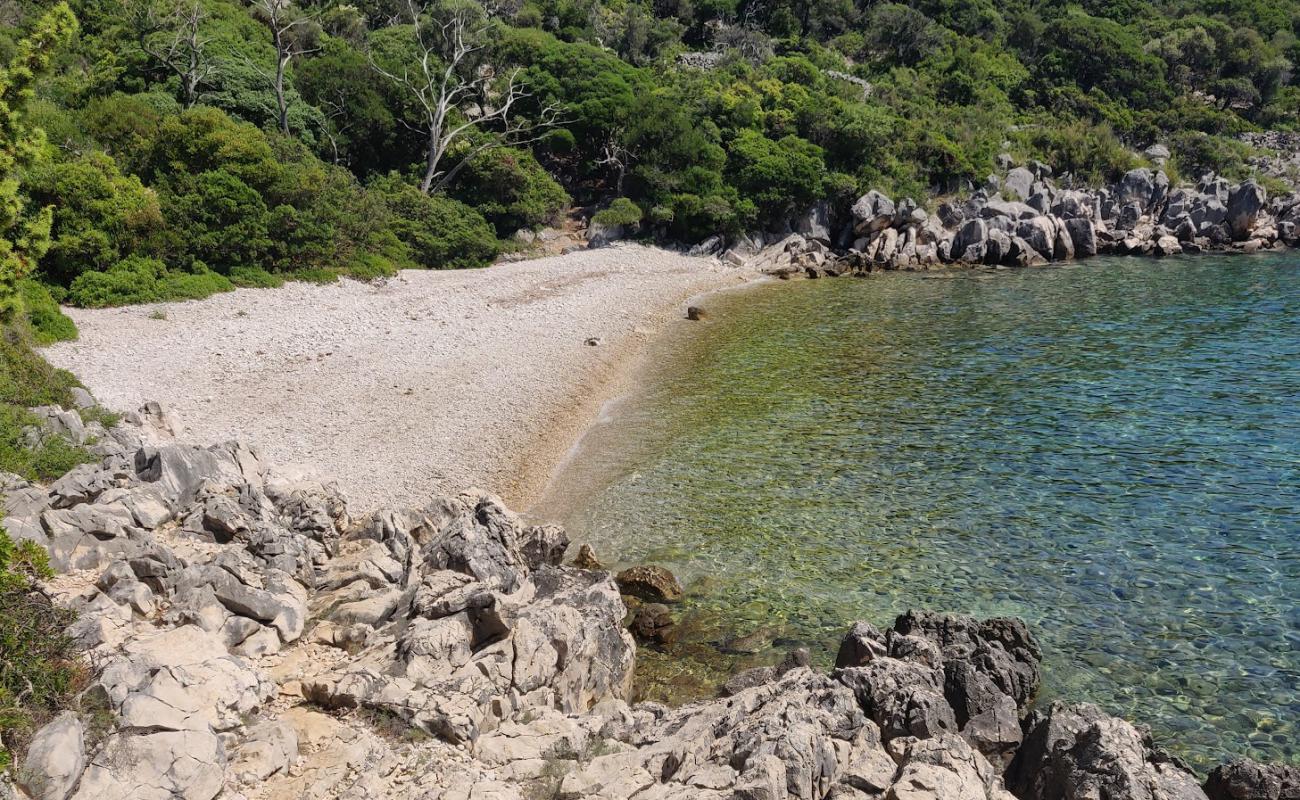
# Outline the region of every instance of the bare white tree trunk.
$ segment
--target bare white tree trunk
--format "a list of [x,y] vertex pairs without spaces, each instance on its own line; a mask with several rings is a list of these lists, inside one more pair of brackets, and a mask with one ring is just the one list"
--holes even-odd
[[312,52],[319,48],[311,47],[309,41],[314,18],[293,7],[291,0],[253,0],[253,11],[271,31],[273,43],[276,50],[276,65],[274,71],[269,73],[253,65],[271,84],[277,102],[278,125],[283,135],[290,135],[286,81],[287,68],[294,58]]
[[[424,173],[419,190],[426,194],[442,190],[471,160],[483,152],[501,146],[535,141],[559,123],[557,108],[545,107],[537,119],[525,120],[514,114],[516,103],[529,95],[518,81],[519,71],[515,70],[494,85],[495,73],[488,67],[474,64],[487,45],[490,19],[483,7],[468,3],[456,6],[439,22],[431,18],[429,2],[405,0],[403,23],[411,25],[417,49],[417,62],[390,69],[379,64],[371,53],[370,62],[373,68],[405,92],[422,112],[421,131],[426,139]],[[471,148],[453,166],[447,167],[447,154],[473,131],[495,128],[502,136],[487,139]]]
[[200,28],[207,15],[200,2],[187,3],[182,0],[176,0],[160,14],[158,5],[151,0],[142,0],[134,9],[140,49],[178,76],[181,86],[183,106],[188,109],[196,104],[201,94],[202,85],[216,70],[216,65],[208,56],[206,49],[209,40],[201,35]]

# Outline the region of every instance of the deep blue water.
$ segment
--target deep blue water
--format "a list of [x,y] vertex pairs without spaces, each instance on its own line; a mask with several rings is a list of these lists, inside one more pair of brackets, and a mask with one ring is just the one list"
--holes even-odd
[[660,367],[644,393],[617,408],[588,441],[544,508],[560,509],[573,535],[617,562],[664,562],[692,584],[681,656],[758,650],[752,660],[770,659],[793,645],[808,644],[824,659],[855,617],[884,624],[909,607],[1024,617],[1045,647],[1046,696],[1086,699],[1153,727],[1158,740],[1203,768],[1234,752],[1300,764],[1300,258],[1289,256],[1155,260],[1099,259],[1064,268],[935,276],[904,275],[782,284],[712,300],[709,321]]

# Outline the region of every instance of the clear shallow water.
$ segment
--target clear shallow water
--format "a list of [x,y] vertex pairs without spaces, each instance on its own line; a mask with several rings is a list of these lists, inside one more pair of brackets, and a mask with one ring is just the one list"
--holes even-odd
[[910,606],[1026,618],[1047,652],[1045,695],[1088,700],[1152,727],[1158,740],[1204,769],[1232,753],[1300,764],[1300,258],[1278,257],[1145,261],[1107,258],[1067,268],[934,277],[905,275],[782,284],[711,301],[710,320],[656,370],[644,394],[619,405],[593,433],[537,511],[560,519],[610,561],[666,563],[689,583],[683,636],[666,657],[646,653],[662,695],[674,680],[690,684],[692,665],[745,666],[805,643],[825,661],[850,621],[862,617],[883,625]]

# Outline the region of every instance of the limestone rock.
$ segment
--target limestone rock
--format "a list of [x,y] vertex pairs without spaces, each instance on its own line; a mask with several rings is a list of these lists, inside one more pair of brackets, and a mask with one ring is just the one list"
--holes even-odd
[[1267,195],[1264,189],[1251,180],[1235,188],[1229,196],[1227,203],[1227,219],[1233,240],[1246,240],[1254,229],[1262,211],[1266,207]]
[[892,224],[896,211],[896,207],[892,200],[878,191],[872,190],[857,200],[851,210],[854,221],[854,229],[858,234],[867,235],[886,229]]
[[1081,797],[1121,797],[1131,800],[1206,800],[1206,796],[1189,770],[1170,757],[1154,749],[1149,736],[1125,721],[1110,717],[1089,704],[1069,705],[1057,702],[1046,710],[1036,712],[1027,720],[1025,742],[1006,774],[1008,787],[1023,800],[1070,800]]
[[1280,765],[1266,765],[1247,759],[1241,759],[1215,768],[1210,774],[1204,788],[1210,800],[1300,800],[1300,767]]
[[65,800],[71,793],[85,768],[85,751],[84,726],[73,712],[64,712],[35,732],[16,778],[20,785],[36,800]]
[[210,731],[187,730],[140,733],[124,732],[111,735],[84,773],[77,791],[72,797],[77,800],[211,800],[222,790],[226,760],[220,739]]

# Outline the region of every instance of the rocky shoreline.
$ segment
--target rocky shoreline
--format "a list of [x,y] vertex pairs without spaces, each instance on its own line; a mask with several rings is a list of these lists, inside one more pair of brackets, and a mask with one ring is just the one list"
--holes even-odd
[[95,679],[73,707],[37,732],[0,793],[52,800],[264,798],[806,798],[924,800],[1089,798],[1278,800],[1300,798],[1300,769],[1238,762],[1218,768],[1203,785],[1183,763],[1155,748],[1147,732],[1088,705],[1055,703],[1035,709],[1041,653],[1022,622],[909,612],[883,633],[863,621],[852,625],[830,674],[811,668],[804,653],[733,677],[719,698],[673,708],[651,703],[629,705],[636,650],[619,585],[646,600],[671,599],[673,585],[653,569],[619,575],[564,563],[569,539],[557,526],[526,526],[494,497],[478,492],[355,516],[336,487],[277,471],[243,443],[204,447],[178,443],[161,408],[150,404],[110,431],[77,427],[67,412],[45,409],[47,433],[89,440],[102,458],[46,486],[5,480],[6,526],[12,535],[41,542],[61,574],[44,588],[51,600],[80,614],[70,631],[95,669]]
[[[730,242],[718,235],[694,248],[692,253],[717,255],[726,263],[754,268],[780,278],[864,275],[884,270],[928,270],[954,266],[1029,267],[1102,255],[1168,256],[1213,252],[1254,253],[1300,245],[1300,192],[1293,190],[1271,199],[1263,186],[1252,180],[1236,184],[1209,173],[1194,185],[1174,186],[1163,169],[1140,168],[1129,171],[1114,185],[1098,189],[1061,188],[1053,179],[1053,168],[1038,161],[1014,168],[1004,155],[1005,173],[992,175],[964,201],[943,201],[932,215],[910,198],[896,200],[872,190],[846,210],[837,210],[828,202],[820,203],[779,233],[753,233]],[[1147,155],[1158,164],[1169,156],[1162,148],[1155,148]]]

